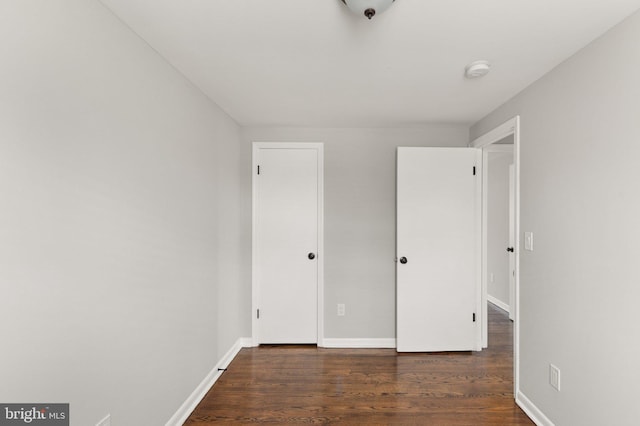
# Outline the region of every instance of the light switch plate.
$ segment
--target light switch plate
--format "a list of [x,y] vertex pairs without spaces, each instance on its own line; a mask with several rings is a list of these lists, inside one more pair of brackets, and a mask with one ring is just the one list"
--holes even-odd
[[524,241],[524,246],[525,250],[529,251],[533,251],[533,233],[531,232],[525,232],[524,235],[525,236]]
[[560,391],[560,369],[556,366],[552,364],[549,364],[549,382],[552,387],[558,391]]

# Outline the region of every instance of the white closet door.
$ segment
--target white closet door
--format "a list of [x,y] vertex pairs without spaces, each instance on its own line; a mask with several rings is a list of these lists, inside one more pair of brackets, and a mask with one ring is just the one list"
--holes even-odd
[[479,262],[478,231],[480,215],[479,196],[481,175],[479,169],[478,150],[471,148],[399,148],[397,160],[397,274],[397,351],[404,352],[479,350],[480,317],[478,310],[479,283],[477,274]]
[[317,343],[318,337],[318,187],[318,149],[261,148],[257,150],[259,173],[255,177],[255,265],[255,270],[258,289],[256,312],[258,343]]

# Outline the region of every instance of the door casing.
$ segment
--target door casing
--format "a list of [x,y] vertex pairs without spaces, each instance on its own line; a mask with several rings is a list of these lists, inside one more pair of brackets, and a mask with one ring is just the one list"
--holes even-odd
[[[515,187],[514,206],[514,237],[515,275],[514,302],[512,306],[514,325],[514,367],[514,394],[517,400],[519,393],[520,349],[519,341],[520,335],[520,323],[519,319],[520,303],[520,188],[520,116],[515,116],[488,132],[472,141],[469,146],[481,149],[512,135],[514,139],[514,183]],[[488,341],[487,283],[483,279],[482,286],[482,309],[483,347],[487,347]],[[485,243],[486,228],[483,222],[483,253],[486,252]],[[483,276],[487,266],[484,261],[479,277]],[[486,260],[484,254],[482,260]]]

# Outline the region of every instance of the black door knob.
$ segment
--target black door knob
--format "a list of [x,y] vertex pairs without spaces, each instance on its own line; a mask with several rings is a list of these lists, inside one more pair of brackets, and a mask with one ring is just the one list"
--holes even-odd
[[317,256],[313,253],[309,253],[308,256],[309,259],[312,260]]
[[509,247],[508,246],[507,251],[512,253],[514,252],[514,248],[513,247]]
[[406,264],[408,261],[406,257],[401,257],[399,260],[401,264]]

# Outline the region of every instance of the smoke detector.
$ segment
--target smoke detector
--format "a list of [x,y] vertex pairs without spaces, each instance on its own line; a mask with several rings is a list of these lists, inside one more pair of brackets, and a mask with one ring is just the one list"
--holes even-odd
[[490,69],[490,63],[485,60],[480,60],[472,62],[465,67],[465,77],[471,79],[482,77],[488,73]]

